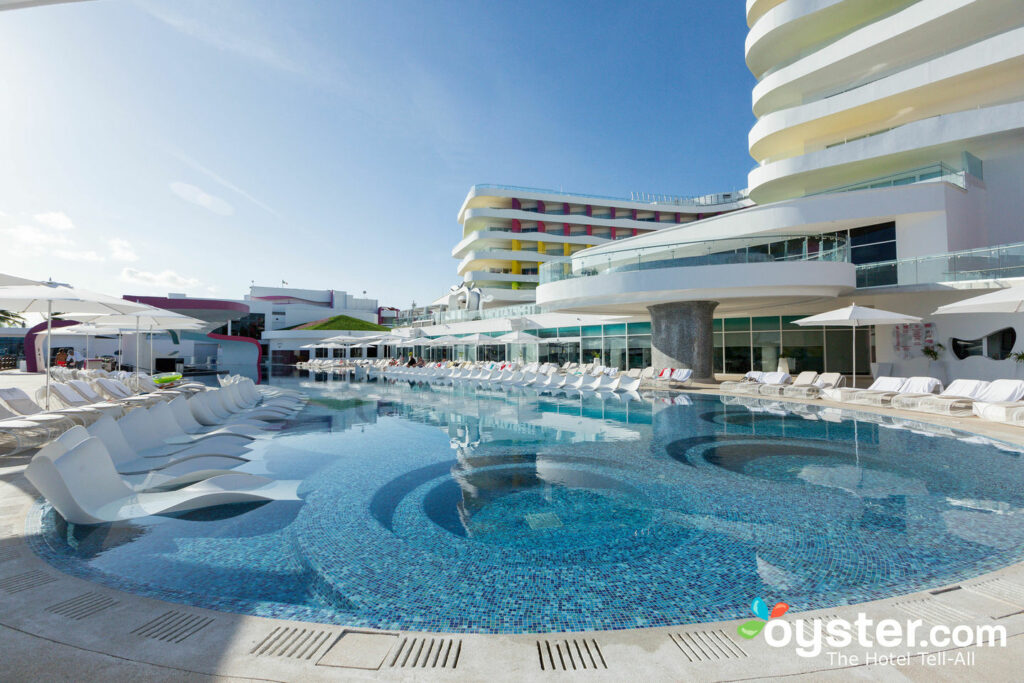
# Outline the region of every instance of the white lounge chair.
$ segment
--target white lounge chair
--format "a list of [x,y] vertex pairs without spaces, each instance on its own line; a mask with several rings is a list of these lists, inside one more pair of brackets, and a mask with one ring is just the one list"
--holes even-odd
[[789,384],[791,380],[790,373],[774,371],[762,374],[759,380],[743,383],[735,387],[733,391],[744,394],[759,395],[761,391],[765,386],[776,385],[783,386]]
[[220,475],[177,490],[150,493],[134,491],[123,481],[114,468],[108,452],[99,438],[88,438],[55,459],[33,458],[25,472],[26,477],[66,521],[76,524],[95,524],[235,503],[277,500],[297,500],[298,481],[275,481],[262,477],[240,473]]
[[891,404],[892,408],[939,414],[963,416],[973,415],[972,405],[987,389],[991,383],[986,381],[969,379],[956,379],[938,395],[924,394],[925,395],[901,394],[893,397]]
[[796,388],[805,389],[809,387],[813,387],[818,378],[818,373],[814,371],[803,371],[797,375],[791,384],[763,382],[758,388],[759,394],[767,396],[775,396],[784,395],[786,390]]
[[907,381],[906,377],[882,376],[875,379],[868,388],[836,387],[829,389],[823,389],[821,393],[822,397],[835,402],[844,403],[850,402],[859,394],[863,392],[897,392],[902,385]]
[[[125,413],[125,407],[121,404],[104,401],[102,397],[97,394],[91,399],[84,396],[71,385],[58,382],[51,382],[50,386],[51,396],[56,398],[58,402],[66,408],[91,410],[117,418]],[[45,396],[45,386],[37,392],[37,400],[43,400]]]
[[744,387],[748,386],[752,383],[760,383],[766,373],[759,371],[750,371],[745,374],[741,380],[735,381],[727,381],[720,383],[719,388],[722,391],[737,391]]
[[912,395],[919,396],[933,395],[943,390],[942,382],[936,378],[920,376],[909,377],[896,391],[872,391],[862,392],[854,396],[850,401],[852,403],[882,407],[890,406],[893,399],[899,395]]
[[822,373],[810,386],[793,384],[783,388],[783,396],[795,398],[804,398],[809,399],[818,398],[825,389],[832,389],[842,387],[845,383],[845,377],[840,373],[833,372],[831,373]]
[[971,406],[975,415],[986,420],[1015,424],[1021,424],[1021,413],[1024,409],[1024,380],[1015,380],[1001,379],[992,382]]
[[[220,475],[234,473],[229,469],[202,469],[204,461],[196,458],[155,470],[146,471],[138,474],[117,473],[133,490],[140,491],[165,490],[178,488]],[[89,438],[94,438],[86,428],[76,426],[39,450],[33,457],[47,458],[53,461],[75,446]],[[227,462],[232,466],[241,464],[245,461]]]
[[77,427],[74,429],[86,429],[90,436],[98,438],[103,442],[118,472],[125,475],[144,474],[151,471],[165,471],[176,475],[204,469],[230,469],[248,462],[248,458],[243,456],[244,450],[231,453],[218,452],[217,448],[193,447],[157,457],[148,452],[141,453],[129,440],[119,423],[107,416],[86,428]]
[[0,455],[12,455],[39,447],[74,426],[73,422],[65,416],[51,416],[55,419],[50,420],[45,414],[31,418],[25,418],[17,415],[0,405]]
[[624,374],[619,376],[619,382],[616,391],[628,393],[634,393],[639,390],[641,383],[641,369],[633,369]]
[[[15,413],[27,418],[33,418],[44,415],[55,415],[64,416],[71,420],[73,424],[78,424],[82,425],[89,424],[102,416],[102,412],[81,408],[63,408],[49,411],[45,410],[31,399],[21,388],[5,388],[0,390],[0,399]],[[46,418],[54,422],[56,418]]]

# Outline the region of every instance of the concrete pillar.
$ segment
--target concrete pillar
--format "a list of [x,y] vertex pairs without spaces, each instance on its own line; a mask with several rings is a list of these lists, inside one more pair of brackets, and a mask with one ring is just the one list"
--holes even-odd
[[697,381],[713,381],[713,312],[717,305],[716,301],[686,301],[647,306],[651,315],[652,331],[652,364],[656,371],[667,367],[678,368],[689,368],[693,370],[693,379]]

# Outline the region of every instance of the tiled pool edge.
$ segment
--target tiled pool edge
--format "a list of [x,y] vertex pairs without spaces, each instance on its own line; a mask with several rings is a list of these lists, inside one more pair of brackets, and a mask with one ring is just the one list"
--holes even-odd
[[[736,679],[805,673],[842,668],[824,657],[803,659],[787,650],[770,649],[761,638],[746,642],[736,637],[737,621],[590,633],[491,635],[397,633],[398,637],[377,669],[333,668],[316,664],[346,629],[342,627],[239,615],[168,603],[108,588],[59,572],[31,551],[24,535],[24,523],[35,499],[21,474],[10,472],[0,488],[0,624],[81,649],[192,673],[280,680],[335,679],[342,671],[347,678],[379,678],[410,677],[519,679],[551,674],[551,668],[599,679],[621,679],[623,673],[662,681],[685,674],[703,679]],[[991,591],[992,581],[1024,595],[1024,567],[1021,563],[959,583],[961,590],[935,590],[838,608],[804,613],[801,617],[853,615],[862,610],[876,618],[890,616],[907,619],[907,603],[939,604],[947,613],[964,614],[965,623],[1002,623],[1017,643],[1024,634],[1024,604],[1005,599],[1008,591]],[[283,638],[318,638],[311,658],[292,657],[287,646],[277,652],[265,642]],[[435,644],[450,653],[454,637],[460,643],[457,668],[436,668],[437,657],[419,662],[423,651],[434,652]],[[1021,444],[1022,437],[970,420],[966,431]],[[963,420],[937,420],[903,411],[863,409],[857,411],[913,417],[921,421],[964,429]],[[980,652],[977,657],[1003,658],[1008,673],[1015,658],[999,649]],[[974,611],[966,611],[961,603],[968,592]],[[598,658],[589,653],[590,643],[601,651]],[[400,642],[404,644],[392,663],[389,659]],[[40,674],[46,671],[47,663],[40,661]],[[78,611],[57,607],[69,603]]]

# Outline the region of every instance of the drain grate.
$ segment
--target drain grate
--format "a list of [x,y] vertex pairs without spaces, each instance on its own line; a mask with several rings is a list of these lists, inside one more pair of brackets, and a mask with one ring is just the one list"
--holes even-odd
[[670,633],[669,637],[673,642],[687,658],[692,663],[744,658],[749,655],[723,630],[715,630],[711,631],[698,631]]
[[935,625],[949,625],[962,623],[966,620],[974,620],[976,616],[950,606],[930,598],[923,598],[895,603],[896,608],[913,616]]
[[321,652],[323,646],[329,643],[335,632],[327,630],[322,630],[293,627],[275,627],[266,637],[250,650],[250,654],[301,660],[309,660]]
[[53,582],[58,579],[40,570],[34,570],[8,577],[0,581],[0,589],[11,594],[27,590]]
[[131,633],[144,637],[165,642],[179,643],[201,630],[213,622],[213,618],[207,617],[171,610],[135,629]]
[[46,611],[75,620],[83,619],[115,605],[119,602],[108,596],[95,592],[88,592],[78,596],[55,604],[44,609]]
[[462,639],[417,637],[411,638],[403,637],[389,660],[389,667],[394,668],[441,668],[456,669],[461,655]]
[[562,670],[566,671],[595,669],[608,669],[607,664],[596,640],[592,639],[552,640],[537,641],[536,644],[541,670]]
[[1015,583],[1003,578],[995,578],[968,585],[964,585],[963,588],[986,597],[993,598],[1020,608],[1024,609],[1024,586]]

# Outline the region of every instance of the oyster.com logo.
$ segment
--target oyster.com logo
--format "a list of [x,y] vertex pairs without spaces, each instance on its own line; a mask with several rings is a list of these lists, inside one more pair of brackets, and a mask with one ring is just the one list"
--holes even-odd
[[778,602],[769,610],[768,605],[762,598],[758,597],[751,602],[751,609],[757,619],[750,620],[738,626],[737,630],[740,636],[746,639],[751,639],[757,636],[763,629],[769,620],[783,616],[789,610],[789,605],[783,602]]
[[[859,611],[852,621],[842,618],[780,619],[790,608],[789,604],[779,601],[771,609],[761,597],[751,602],[751,609],[756,618],[740,624],[736,630],[742,638],[749,640],[763,633],[764,643],[773,648],[785,648],[795,644],[795,653],[801,657],[816,657],[826,651],[831,663],[844,665],[875,664],[906,664],[916,655],[926,664],[974,664],[974,653],[958,653],[955,658],[946,658],[942,651],[950,648],[985,647],[1006,647],[1006,626],[985,623],[950,625],[944,624],[926,625],[922,619],[909,619],[903,622],[890,618],[876,620]],[[851,645],[866,650],[868,654],[840,652]],[[875,648],[881,648],[889,652],[878,652]]]

